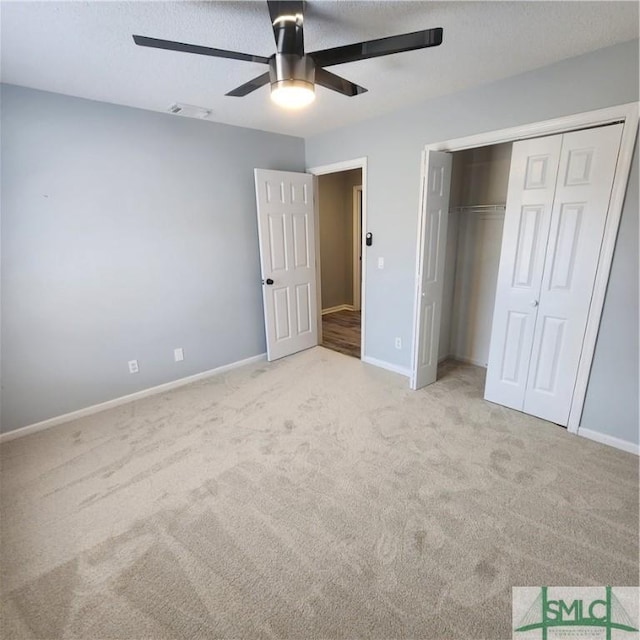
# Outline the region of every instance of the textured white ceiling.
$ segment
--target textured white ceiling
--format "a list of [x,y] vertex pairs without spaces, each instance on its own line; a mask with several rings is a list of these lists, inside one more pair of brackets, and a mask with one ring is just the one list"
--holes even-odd
[[224,97],[226,92],[267,70],[264,65],[139,47],[135,46],[130,35],[135,34],[270,56],[275,49],[266,2],[57,2],[1,1],[1,78],[3,82],[150,110],[165,111],[174,101],[212,109],[210,120],[307,137],[400,107],[513,75],[587,52],[638,37],[638,2],[538,2],[386,1],[309,0],[305,12],[305,46],[309,51],[438,26],[444,27],[444,43],[439,47],[331,67],[331,71],[368,88],[369,92],[350,99],[318,86],[316,102],[303,112],[285,112],[271,103],[267,86],[244,98]]

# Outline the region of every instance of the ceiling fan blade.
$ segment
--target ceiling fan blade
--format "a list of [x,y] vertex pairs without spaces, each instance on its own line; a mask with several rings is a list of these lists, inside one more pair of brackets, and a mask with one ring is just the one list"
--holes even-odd
[[243,97],[257,89],[269,83],[270,81],[270,75],[268,71],[229,92],[225,95],[236,97]]
[[315,83],[319,85],[347,96],[352,97],[367,92],[367,89],[349,81],[320,67],[316,67],[315,72]]
[[314,52],[309,54],[319,66],[328,66],[398,53],[418,49],[441,45],[443,34],[443,28],[434,28],[426,30],[357,43]]
[[[271,22],[273,26],[274,36],[277,47],[278,53],[294,53],[298,55],[304,55],[303,19],[304,3],[302,0],[267,0]],[[283,16],[296,16],[295,28],[292,28],[293,21],[289,19],[287,29],[282,29],[282,23],[276,21]]]
[[162,49],[202,55],[268,64],[270,59],[266,57],[219,49],[159,39],[136,35],[133,35],[134,42],[138,45],[142,46]]

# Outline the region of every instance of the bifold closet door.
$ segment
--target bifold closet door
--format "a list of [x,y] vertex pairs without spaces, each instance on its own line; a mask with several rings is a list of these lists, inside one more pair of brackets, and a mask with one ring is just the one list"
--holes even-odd
[[518,410],[523,410],[529,362],[532,346],[541,284],[563,136],[554,136],[517,142],[513,145],[495,303],[492,326],[485,392],[485,399]]
[[524,403],[524,412],[567,426],[583,342],[617,161],[623,125],[619,124],[564,134],[547,249]]
[[514,143],[498,283],[485,395],[486,399],[563,425],[567,424],[592,294],[622,132],[622,124]]
[[418,303],[416,307],[418,330],[412,365],[413,374],[409,383],[412,389],[418,389],[436,382],[438,358],[438,349],[442,308],[443,288],[451,176],[452,170],[452,154],[444,152],[429,151],[426,158],[424,194],[426,214],[423,227],[420,231],[423,250],[423,262],[419,275],[419,288]]

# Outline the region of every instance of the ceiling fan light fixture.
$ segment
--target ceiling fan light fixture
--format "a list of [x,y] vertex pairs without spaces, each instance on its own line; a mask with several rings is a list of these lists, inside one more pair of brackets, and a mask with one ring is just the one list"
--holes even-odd
[[289,79],[271,83],[271,97],[272,101],[281,107],[294,110],[306,107],[315,100],[315,92],[313,83],[300,80]]
[[443,29],[439,27],[391,36],[305,53],[304,34],[304,0],[267,0],[277,52],[269,57],[137,35],[133,35],[135,45],[269,65],[269,70],[228,92],[226,96],[243,97],[270,83],[272,101],[285,108],[298,109],[309,105],[315,98],[315,84],[349,97],[365,93],[367,89],[326,70],[327,66],[337,65],[441,45],[443,38]]
[[315,63],[311,57],[276,53],[269,62],[270,72],[271,98],[273,102],[284,108],[293,110],[306,107],[315,100]]

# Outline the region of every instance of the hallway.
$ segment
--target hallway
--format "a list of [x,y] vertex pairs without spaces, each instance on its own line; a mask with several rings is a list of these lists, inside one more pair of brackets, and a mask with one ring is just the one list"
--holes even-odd
[[322,316],[322,346],[359,359],[361,356],[361,311],[354,311],[343,310]]

